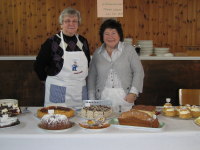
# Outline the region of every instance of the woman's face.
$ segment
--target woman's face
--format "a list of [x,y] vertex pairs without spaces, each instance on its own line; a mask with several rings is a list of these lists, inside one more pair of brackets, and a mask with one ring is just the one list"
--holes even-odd
[[72,36],[75,35],[78,29],[78,17],[76,16],[65,16],[63,19],[63,24],[62,22],[61,28],[64,34],[68,36]]
[[120,40],[120,37],[116,29],[106,28],[108,29],[105,29],[103,36],[104,43],[106,44],[106,47],[112,48],[112,49],[116,47]]

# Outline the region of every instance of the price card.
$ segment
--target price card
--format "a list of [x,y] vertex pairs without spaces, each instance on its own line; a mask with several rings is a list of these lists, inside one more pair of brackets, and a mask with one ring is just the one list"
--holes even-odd
[[54,114],[54,109],[49,109],[48,112],[48,114]]
[[85,103],[85,107],[90,107],[92,105],[89,103]]

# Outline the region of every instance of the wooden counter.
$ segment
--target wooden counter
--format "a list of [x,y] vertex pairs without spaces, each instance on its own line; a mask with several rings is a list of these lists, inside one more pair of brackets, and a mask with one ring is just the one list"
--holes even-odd
[[[200,88],[200,57],[140,57],[144,68],[145,73],[143,93],[140,96],[137,101],[138,104],[163,105],[167,97],[171,97],[173,105],[178,105],[178,88]],[[44,98],[44,84],[41,83],[37,77],[33,69],[33,63],[35,59],[35,56],[5,56],[0,58],[0,66],[1,70],[0,75],[0,99],[5,99],[12,98],[20,100],[20,106],[42,106]]]

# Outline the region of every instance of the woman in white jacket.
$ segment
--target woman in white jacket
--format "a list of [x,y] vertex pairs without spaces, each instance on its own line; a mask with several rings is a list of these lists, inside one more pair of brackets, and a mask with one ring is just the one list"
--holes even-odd
[[115,20],[108,19],[101,25],[99,33],[101,42],[103,43],[94,53],[89,70],[88,83],[89,99],[96,99],[111,100],[113,105],[114,111],[119,111],[120,108],[122,112],[130,109],[134,103],[140,93],[142,92],[143,86],[144,71],[140,60],[133,46],[129,44],[123,42],[123,31],[120,23]]

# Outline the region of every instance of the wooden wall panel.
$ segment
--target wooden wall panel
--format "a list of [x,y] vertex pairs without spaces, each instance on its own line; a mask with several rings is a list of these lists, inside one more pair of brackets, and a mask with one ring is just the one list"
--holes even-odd
[[[100,44],[98,32],[100,24],[101,24],[104,18],[97,18],[97,4],[96,0],[29,0],[0,0],[0,55],[37,55],[41,45],[46,39],[60,30],[60,26],[58,23],[58,16],[63,9],[69,6],[76,8],[81,12],[82,18],[82,23],[79,29],[79,33],[86,37],[89,41],[91,52],[93,52]],[[139,40],[153,40],[154,44],[154,47],[170,47],[171,52],[182,52],[185,45],[200,45],[200,0],[124,0],[124,17],[120,18],[117,18],[122,24],[124,32],[124,36],[133,38],[134,45]]]
[[[189,89],[200,89],[200,60],[141,60],[144,68],[145,74],[143,92],[139,97],[136,103],[139,104],[153,105],[157,105],[161,106],[165,103],[165,99],[169,96],[172,100],[173,105],[178,105],[178,89],[182,88]],[[33,64],[34,60],[12,60],[14,61],[6,60],[1,60],[0,63],[1,72],[0,73],[0,99],[18,99],[21,106],[43,106],[44,102],[44,95],[45,89],[44,84],[40,82],[33,69]]]

